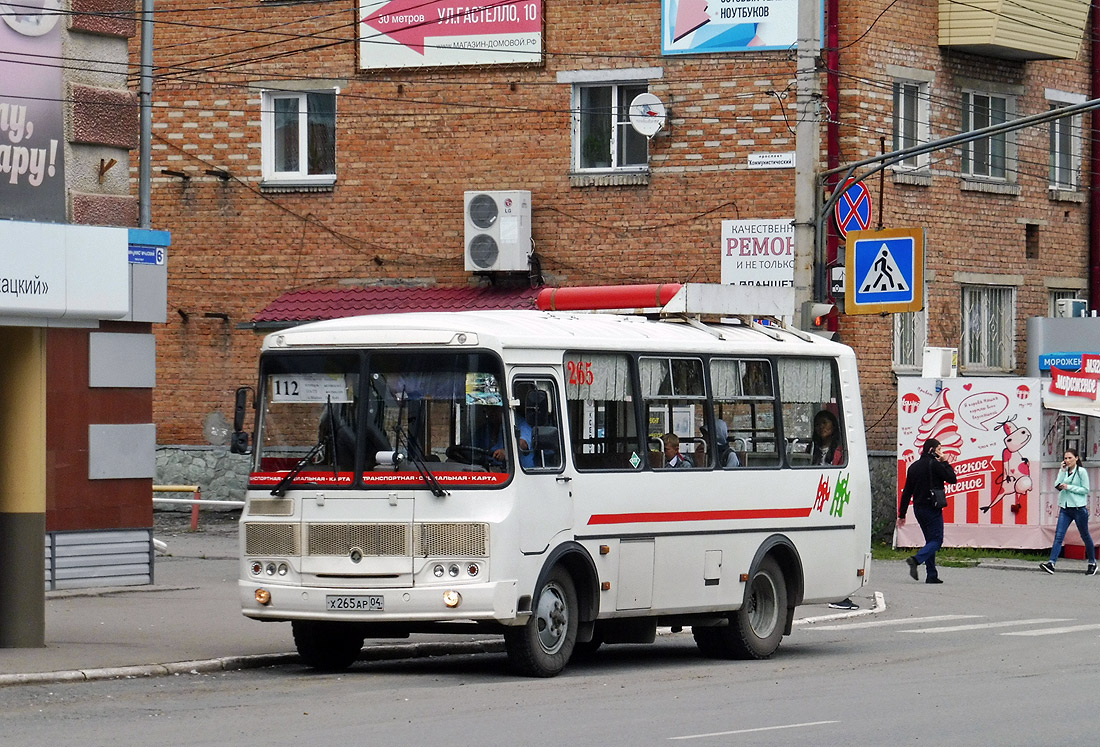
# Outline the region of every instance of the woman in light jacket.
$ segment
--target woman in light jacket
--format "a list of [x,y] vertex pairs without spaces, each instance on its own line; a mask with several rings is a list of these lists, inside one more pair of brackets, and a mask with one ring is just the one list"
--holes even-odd
[[1075,523],[1085,545],[1088,562],[1086,575],[1095,575],[1097,569],[1095,547],[1088,528],[1089,514],[1087,503],[1090,486],[1088,473],[1081,465],[1081,460],[1076,449],[1068,448],[1064,454],[1063,462],[1056,479],[1055,487],[1059,492],[1059,514],[1054,541],[1049,561],[1041,564],[1040,569],[1049,574],[1054,574],[1056,562],[1061,552],[1065,535],[1071,522]]

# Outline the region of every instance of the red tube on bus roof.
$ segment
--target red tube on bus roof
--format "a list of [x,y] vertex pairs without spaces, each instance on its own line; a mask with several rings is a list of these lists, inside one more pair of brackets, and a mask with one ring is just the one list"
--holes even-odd
[[536,301],[538,309],[546,311],[599,310],[661,307],[668,303],[682,288],[682,284],[675,283],[621,286],[592,286],[543,289],[538,295]]

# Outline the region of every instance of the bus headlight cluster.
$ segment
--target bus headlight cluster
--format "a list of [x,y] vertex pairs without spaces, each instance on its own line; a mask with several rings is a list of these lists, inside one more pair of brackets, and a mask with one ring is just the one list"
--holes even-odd
[[250,571],[253,576],[267,575],[268,576],[286,576],[289,572],[289,565],[285,562],[281,562],[267,561],[266,563],[259,561],[253,561],[250,565]]
[[[463,569],[461,565],[457,563],[446,564],[438,563],[433,566],[432,573],[437,578],[441,578],[447,575],[453,578],[457,578],[463,573]],[[476,577],[480,572],[480,566],[476,563],[468,563],[465,568],[465,574],[469,577]]]

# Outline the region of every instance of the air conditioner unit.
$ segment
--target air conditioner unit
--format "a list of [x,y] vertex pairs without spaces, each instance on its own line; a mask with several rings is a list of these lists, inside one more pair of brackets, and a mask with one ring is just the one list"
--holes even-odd
[[1055,316],[1059,318],[1082,317],[1087,316],[1087,301],[1083,299],[1058,299],[1056,302]]
[[527,271],[532,250],[531,237],[531,191],[466,191],[464,202],[465,228],[465,270],[473,272],[504,272]]

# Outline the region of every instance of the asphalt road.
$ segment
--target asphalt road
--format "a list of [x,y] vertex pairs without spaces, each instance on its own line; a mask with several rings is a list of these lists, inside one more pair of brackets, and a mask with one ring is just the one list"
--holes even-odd
[[[877,614],[799,624],[772,659],[757,663],[701,659],[689,634],[663,635],[654,646],[605,646],[592,661],[572,664],[562,676],[548,680],[519,679],[507,674],[504,656],[496,653],[360,663],[342,675],[316,674],[296,664],[238,672],[10,688],[0,691],[5,743],[35,746],[61,743],[209,745],[248,744],[464,745],[661,744],[735,745],[824,744],[1074,745],[1091,740],[1097,729],[1097,695],[1100,691],[1100,576],[990,568],[942,569],[946,584],[935,586],[910,581],[901,562],[875,563],[871,585],[856,599],[866,608],[872,604],[871,591],[881,591],[887,609]],[[800,607],[799,617],[829,615],[832,610]]]

